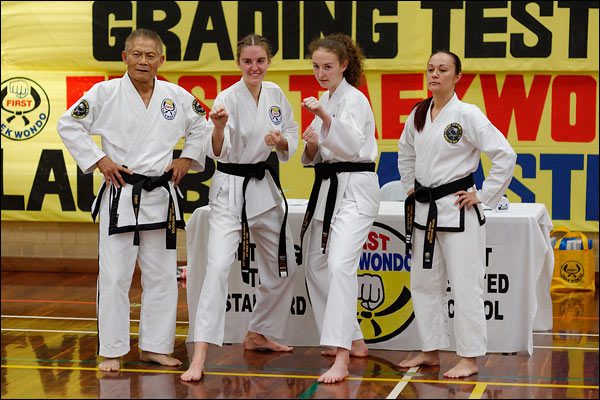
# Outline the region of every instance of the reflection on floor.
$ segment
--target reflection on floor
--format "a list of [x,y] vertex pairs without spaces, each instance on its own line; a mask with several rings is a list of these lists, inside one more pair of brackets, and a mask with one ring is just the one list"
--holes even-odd
[[2,272],[2,351],[1,390],[2,398],[215,398],[496,398],[598,398],[598,294],[584,292],[553,294],[554,327],[552,332],[535,332],[534,337],[534,354],[489,354],[478,361],[479,374],[465,379],[452,380],[444,379],[442,373],[456,362],[456,356],[449,352],[442,352],[440,367],[421,368],[412,374],[397,368],[396,364],[409,354],[404,351],[371,350],[369,358],[351,358],[349,379],[336,385],[316,384],[316,377],[330,366],[333,358],[320,356],[320,349],[316,347],[295,347],[293,353],[247,352],[238,344],[210,347],[206,364],[207,373],[200,383],[184,383],[178,378],[187,366],[189,352],[184,339],[188,331],[185,287],[180,287],[176,346],[174,355],[185,362],[180,368],[163,367],[138,361],[137,335],[141,289],[137,282],[131,292],[131,352],[124,358],[121,372],[103,373],[97,370],[95,303],[96,276],[89,274]]

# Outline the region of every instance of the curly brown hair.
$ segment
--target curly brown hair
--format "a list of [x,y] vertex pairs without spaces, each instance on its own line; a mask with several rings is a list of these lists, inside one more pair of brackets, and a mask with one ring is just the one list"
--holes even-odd
[[364,66],[364,61],[365,57],[360,47],[354,42],[352,38],[345,34],[341,33],[330,34],[322,38],[314,38],[309,45],[307,57],[312,57],[313,52],[320,48],[324,49],[337,55],[340,63],[341,64],[347,61],[348,65],[343,74],[347,82],[356,87],[360,86],[362,82],[362,77]]

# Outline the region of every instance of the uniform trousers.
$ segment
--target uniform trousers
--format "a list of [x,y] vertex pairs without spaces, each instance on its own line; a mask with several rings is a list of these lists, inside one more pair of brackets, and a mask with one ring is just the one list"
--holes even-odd
[[357,272],[363,247],[375,218],[370,216],[359,213],[356,201],[345,196],[331,222],[329,237],[325,255],[321,249],[321,241],[323,222],[316,219],[311,221],[308,237],[308,245],[306,249],[306,277],[309,296],[320,337],[320,345],[325,346],[340,347],[350,350],[353,340],[363,339],[363,335],[357,320],[358,279]]
[[410,287],[415,318],[422,343],[422,351],[432,351],[446,348],[450,346],[447,290],[447,281],[449,280],[454,298],[454,330],[456,341],[456,353],[462,357],[474,357],[486,354],[487,342],[487,327],[483,299],[485,267],[485,225],[480,225],[475,210],[468,208],[465,212],[465,228],[463,232],[436,232],[434,255],[432,269],[423,269],[423,261],[422,257],[425,231],[420,229],[414,229],[412,265],[410,275]]
[[135,267],[137,261],[141,271],[142,292],[139,331],[139,349],[155,353],[172,354],[174,347],[178,292],[177,283],[177,254],[175,249],[171,250],[166,249],[165,238],[165,229],[140,231],[140,246],[133,246],[133,232],[108,235],[109,207],[109,191],[105,191],[104,198],[101,204],[99,230],[99,266],[97,311],[100,347],[99,356],[114,358],[127,354],[130,349],[130,311],[129,292]]
[[[256,246],[256,261],[260,283],[256,292],[256,302],[248,330],[254,332],[279,339],[283,338],[286,322],[289,318],[294,290],[294,277],[297,267],[291,230],[288,223],[286,227],[286,242],[288,269],[288,277],[279,277],[278,255],[279,237],[284,211],[282,204],[254,217],[248,219],[251,240]],[[232,266],[236,269],[235,273],[239,273],[240,265],[236,258],[241,237],[241,223],[237,210],[229,209],[217,200],[211,203],[207,249],[207,267],[197,308],[194,332],[194,341],[211,343],[221,346],[224,340],[225,314],[228,289],[228,279]]]

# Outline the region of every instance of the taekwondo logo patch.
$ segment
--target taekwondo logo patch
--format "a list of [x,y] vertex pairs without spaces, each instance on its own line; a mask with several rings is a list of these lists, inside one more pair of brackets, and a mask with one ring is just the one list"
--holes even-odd
[[271,106],[269,110],[269,117],[270,119],[274,125],[280,125],[282,122],[282,117],[281,108],[278,106]]
[[168,120],[173,120],[175,117],[177,112],[176,108],[175,103],[174,101],[168,98],[162,101],[161,107],[161,111],[164,118]]
[[33,80],[22,77],[14,77],[2,82],[0,98],[1,104],[1,135],[12,140],[25,140],[30,139],[40,133],[45,127],[50,115],[50,103],[47,95],[43,88]]
[[82,119],[86,117],[89,113],[89,103],[84,99],[82,99],[76,107],[74,107],[71,113],[71,117],[78,119]]
[[414,319],[414,315],[409,287],[410,275],[410,256],[405,258],[405,237],[399,232],[387,225],[375,221],[364,245],[359,264],[358,276],[359,290],[357,309],[357,319],[364,336],[366,343],[376,343],[386,341],[399,335],[408,329]]
[[560,266],[560,275],[563,280],[571,284],[579,283],[583,280],[584,276],[584,269],[582,264],[573,260],[571,260],[564,263]]
[[458,143],[462,136],[462,128],[460,124],[456,123],[450,123],[444,130],[444,137],[446,141],[452,144],[454,144]]
[[206,115],[206,111],[204,109],[200,104],[197,99],[194,99],[192,104],[192,108],[194,112],[195,112],[200,116],[204,116]]

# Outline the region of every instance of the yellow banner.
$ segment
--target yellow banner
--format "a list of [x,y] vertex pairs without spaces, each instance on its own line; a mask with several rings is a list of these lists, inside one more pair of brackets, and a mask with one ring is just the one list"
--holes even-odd
[[[9,220],[90,221],[89,209],[101,180],[100,175],[82,175],[56,132],[57,121],[64,111],[95,83],[124,73],[124,63],[106,59],[120,53],[125,36],[138,25],[149,26],[162,33],[168,60],[159,72],[162,78],[180,85],[195,95],[207,110],[211,108],[216,94],[240,79],[234,60],[237,34],[252,29],[276,37],[275,58],[266,79],[277,83],[286,94],[303,129],[310,123],[310,116],[300,109],[301,98],[322,93],[303,54],[308,31],[315,35],[347,24],[363,48],[374,55],[367,60],[366,83],[360,88],[370,99],[376,118],[380,156],[377,169],[381,184],[397,179],[397,143],[412,105],[426,96],[424,66],[434,44],[446,40],[463,60],[463,78],[455,90],[464,101],[478,105],[507,138],[519,156],[514,178],[507,195],[511,201],[545,203],[555,223],[586,231],[598,231],[598,2],[575,2],[581,6],[562,6],[571,2],[542,2],[538,3],[498,2],[449,2],[462,8],[432,8],[431,2],[23,2],[2,2],[2,218]],[[279,164],[282,183],[288,198],[308,198],[313,172],[301,167],[299,152],[287,163]],[[186,200],[183,208],[188,214],[205,203],[214,167],[210,162],[205,172],[188,175],[181,184]],[[490,167],[485,155],[475,180],[480,183]],[[464,28],[477,19],[486,21],[485,32]]]
[[321,33],[344,32],[355,38],[367,55],[366,69],[389,70],[422,70],[432,49],[449,49],[463,58],[465,70],[482,71],[598,71],[598,1],[529,2],[518,1],[494,2],[487,1],[443,2],[419,1],[273,1],[269,2],[237,1],[163,1],[157,2],[99,1],[55,2],[2,1],[2,66],[21,70],[68,71],[121,71],[120,55],[126,37],[136,26],[156,30],[164,40],[167,59],[164,71],[212,72],[217,71],[238,71],[234,61],[238,38],[251,31],[268,37],[274,51],[272,71],[309,70],[310,66],[305,59],[306,49],[310,41]]

